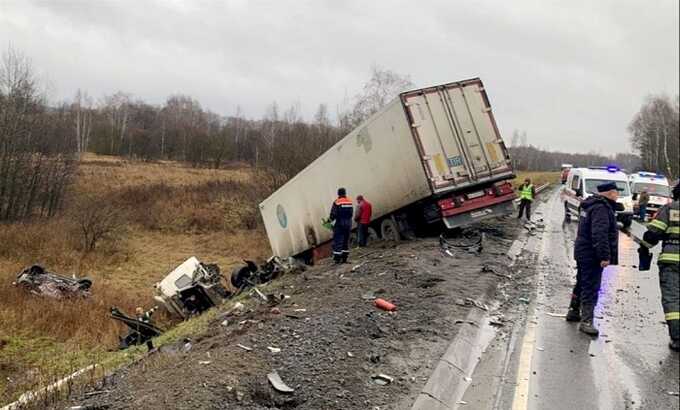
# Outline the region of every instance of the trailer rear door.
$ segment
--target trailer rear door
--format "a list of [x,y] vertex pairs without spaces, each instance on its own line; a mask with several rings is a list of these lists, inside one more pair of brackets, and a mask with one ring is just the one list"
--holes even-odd
[[505,175],[512,175],[512,168],[508,153],[498,130],[481,79],[464,81],[403,93],[401,99],[410,122],[413,135],[434,193],[442,193],[453,189],[476,184]]

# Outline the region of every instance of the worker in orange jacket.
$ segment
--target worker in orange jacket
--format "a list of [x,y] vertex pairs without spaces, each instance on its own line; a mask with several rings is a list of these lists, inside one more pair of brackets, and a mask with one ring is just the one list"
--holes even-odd
[[353,203],[347,196],[345,188],[339,188],[337,192],[338,197],[334,202],[331,209],[329,220],[334,221],[333,230],[333,259],[336,264],[345,263],[348,261],[349,253],[349,241],[352,224],[353,208]]

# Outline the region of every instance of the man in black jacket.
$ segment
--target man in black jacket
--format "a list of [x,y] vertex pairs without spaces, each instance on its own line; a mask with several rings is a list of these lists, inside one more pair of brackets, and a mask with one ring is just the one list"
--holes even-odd
[[580,220],[574,250],[574,254],[577,264],[577,281],[572,295],[572,299],[567,317],[568,321],[580,320],[579,330],[594,337],[600,333],[594,326],[593,322],[594,310],[597,304],[603,269],[610,265],[616,265],[618,261],[618,234],[615,210],[618,191],[614,182],[598,185],[598,193],[583,201],[580,206]]

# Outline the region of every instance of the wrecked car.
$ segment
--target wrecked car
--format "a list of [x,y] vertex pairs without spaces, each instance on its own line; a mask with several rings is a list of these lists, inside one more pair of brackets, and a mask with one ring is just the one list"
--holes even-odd
[[232,272],[230,279],[232,286],[240,290],[252,286],[268,282],[277,278],[283,274],[291,272],[295,270],[304,270],[304,265],[297,262],[292,258],[285,260],[273,255],[264,265],[258,267],[253,261],[245,260],[245,266],[235,268]]
[[128,333],[124,338],[119,336],[119,349],[122,350],[135,345],[140,345],[146,343],[150,351],[153,347],[150,340],[154,337],[159,336],[163,331],[154,325],[147,319],[145,317],[149,318],[154,309],[147,312],[137,318],[131,317],[122,312],[117,307],[112,307],[110,313],[112,319],[119,321],[128,326]]
[[88,278],[78,278],[65,276],[48,271],[43,267],[39,265],[33,265],[24,269],[17,274],[17,278],[14,284],[23,288],[34,294],[59,299],[74,297],[89,297],[92,284],[92,280]]
[[191,257],[170,272],[163,280],[156,284],[156,294],[153,298],[165,307],[171,314],[184,318],[199,314],[229,298],[232,294],[225,285],[218,264],[203,264],[195,257]]

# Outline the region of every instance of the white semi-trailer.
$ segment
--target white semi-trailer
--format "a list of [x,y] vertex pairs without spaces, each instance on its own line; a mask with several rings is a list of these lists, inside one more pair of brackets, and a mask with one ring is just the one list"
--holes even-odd
[[260,210],[274,255],[284,257],[300,255],[317,248],[331,240],[332,232],[323,226],[322,219],[327,218],[338,188],[345,187],[351,199],[360,194],[373,204],[372,233],[391,239],[397,239],[423,227],[442,222],[446,228],[460,227],[483,219],[507,214],[513,210],[515,194],[509,181],[514,176],[508,152],[498,130],[486,91],[479,78],[404,92],[342,139],[260,204]]

